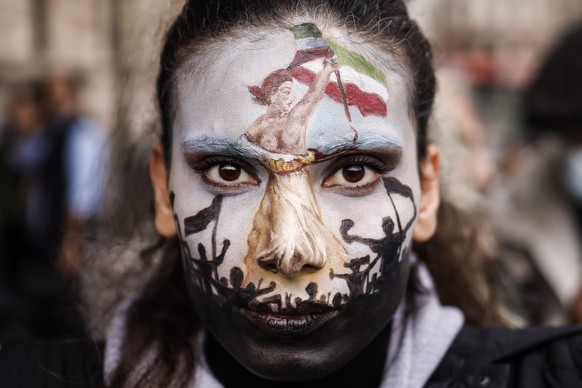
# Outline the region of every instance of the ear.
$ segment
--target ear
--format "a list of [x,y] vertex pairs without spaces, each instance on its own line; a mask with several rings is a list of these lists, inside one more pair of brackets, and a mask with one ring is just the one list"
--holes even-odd
[[433,236],[436,230],[437,224],[437,214],[440,201],[439,184],[439,154],[437,146],[433,144],[428,146],[426,157],[420,163],[420,174],[421,198],[417,223],[413,235],[413,241],[418,242],[425,242]]
[[154,190],[155,208],[155,226],[159,234],[167,238],[175,237],[177,234],[172,207],[170,201],[167,184],[167,174],[164,156],[164,152],[161,143],[157,142],[153,147],[150,160],[150,176]]

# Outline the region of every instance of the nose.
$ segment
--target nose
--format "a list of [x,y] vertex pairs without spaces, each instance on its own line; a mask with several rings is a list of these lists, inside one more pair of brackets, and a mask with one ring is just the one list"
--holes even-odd
[[316,269],[321,268],[325,265],[325,261],[316,262],[307,258],[300,252],[295,251],[290,255],[281,254],[283,255],[270,255],[258,258],[259,265],[263,268],[280,274],[286,277],[291,278],[297,275],[304,267],[309,266]]
[[322,269],[331,258],[341,260],[347,256],[345,249],[337,237],[323,224],[318,206],[311,187],[311,181],[307,171],[301,170],[283,174],[272,174],[267,184],[266,190],[254,220],[253,228],[248,240],[249,249],[248,260],[252,260],[264,269],[277,273],[288,278],[294,277],[303,271]]

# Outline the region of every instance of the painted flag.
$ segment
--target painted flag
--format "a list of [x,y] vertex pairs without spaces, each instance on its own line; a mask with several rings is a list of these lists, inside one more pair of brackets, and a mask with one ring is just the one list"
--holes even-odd
[[336,56],[341,66],[341,84],[337,82],[330,81],[324,93],[338,103],[344,103],[342,96],[342,85],[344,90],[347,106],[356,106],[363,116],[373,115],[383,117],[387,116],[387,106],[388,94],[386,86],[387,82],[383,73],[359,54],[341,47],[329,39],[324,39],[316,26],[310,23],[295,26],[292,30],[296,40],[297,52],[288,69],[294,79],[308,86],[312,84],[316,76],[323,67],[323,59]]
[[185,218],[184,223],[185,235],[186,237],[193,234],[200,232],[206,229],[210,222],[217,219],[220,212],[222,200],[222,195],[217,195],[213,200],[210,206],[200,211],[196,214],[192,216]]
[[402,184],[397,178],[393,177],[387,177],[383,179],[384,185],[387,192],[391,194],[397,194],[414,201],[413,193],[410,187]]
[[[397,222],[399,229],[400,238],[403,239],[403,235],[410,227],[416,218],[417,213],[417,209],[414,203],[414,196],[412,191],[410,187],[403,185],[397,178],[393,177],[387,177],[383,179],[384,185],[395,211]],[[391,194],[397,194],[409,199],[413,202],[413,208],[414,214],[411,218],[407,225],[403,229],[399,213],[396,209],[394,201]]]
[[294,58],[288,68],[292,69],[305,63],[319,59],[333,57],[334,53],[327,41],[322,38],[322,34],[316,26],[310,23],[306,23],[293,27],[292,32],[294,33],[297,50]]

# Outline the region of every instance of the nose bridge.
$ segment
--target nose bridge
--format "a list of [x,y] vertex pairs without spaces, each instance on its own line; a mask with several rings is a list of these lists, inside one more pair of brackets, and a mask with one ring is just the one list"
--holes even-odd
[[292,277],[296,275],[307,266],[313,268],[323,268],[329,258],[330,249],[337,250],[330,245],[339,244],[337,240],[323,224],[319,210],[314,197],[308,172],[301,170],[285,174],[272,174],[267,185],[266,191],[254,221],[253,231],[249,237],[249,246],[255,245],[250,259],[255,260],[261,267],[277,272],[286,277]]

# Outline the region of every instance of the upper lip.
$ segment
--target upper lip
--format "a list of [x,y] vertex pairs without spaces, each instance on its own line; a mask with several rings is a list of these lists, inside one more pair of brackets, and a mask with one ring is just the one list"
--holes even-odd
[[279,299],[279,303],[259,302],[261,303],[250,303],[247,307],[242,309],[242,314],[255,326],[270,336],[284,338],[297,338],[306,336],[313,333],[325,325],[336,317],[340,309],[325,304],[312,301],[306,301],[300,302],[294,307],[282,307]]
[[287,306],[283,307],[280,303],[265,301],[257,303],[251,303],[246,307],[250,310],[256,313],[290,317],[321,315],[339,310],[340,308],[331,306],[325,303],[321,303],[313,301],[307,300],[298,303],[295,307]]

